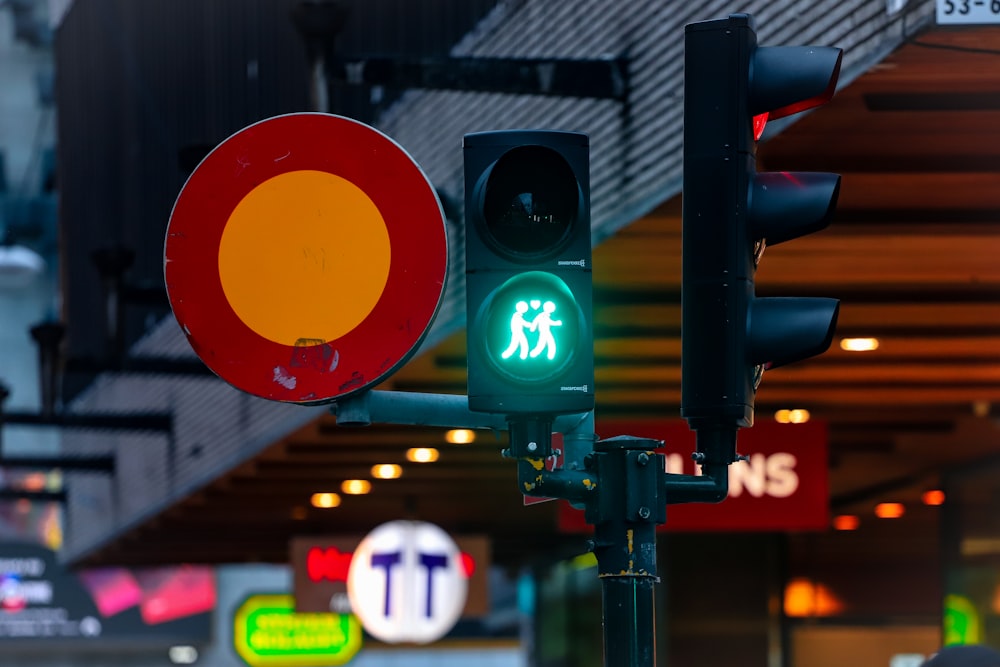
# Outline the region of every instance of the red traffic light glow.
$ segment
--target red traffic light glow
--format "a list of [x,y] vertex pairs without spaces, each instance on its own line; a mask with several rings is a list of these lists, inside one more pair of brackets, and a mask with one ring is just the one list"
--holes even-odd
[[766,126],[769,115],[766,111],[765,113],[758,114],[753,117],[753,133],[755,141],[759,141],[763,133]]

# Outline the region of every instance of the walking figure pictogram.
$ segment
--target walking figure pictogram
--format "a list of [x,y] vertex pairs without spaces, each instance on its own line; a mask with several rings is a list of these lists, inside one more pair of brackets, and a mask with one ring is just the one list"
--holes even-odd
[[526,301],[518,301],[515,307],[515,312],[512,316],[510,321],[511,339],[509,346],[501,355],[502,359],[507,359],[511,357],[517,349],[519,358],[523,360],[528,358],[528,349],[529,345],[525,331],[527,329],[534,330],[534,326],[525,320],[524,315],[528,309],[528,305]]
[[537,330],[538,334],[537,342],[535,346],[528,355],[533,358],[536,357],[544,350],[546,351],[546,358],[550,360],[554,360],[556,353],[556,342],[550,327],[562,326],[562,321],[553,319],[552,314],[557,306],[551,301],[546,301],[543,306],[543,311],[536,316],[532,321],[530,325],[531,332]]

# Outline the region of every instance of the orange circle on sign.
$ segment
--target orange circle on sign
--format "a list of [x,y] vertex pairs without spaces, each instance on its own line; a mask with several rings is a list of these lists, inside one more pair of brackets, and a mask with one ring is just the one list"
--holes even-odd
[[[274,176],[251,190],[233,210],[223,231],[219,249],[219,275],[226,298],[240,320],[263,338],[285,345],[322,344],[339,338],[362,322],[375,307],[384,290],[390,268],[390,242],[385,223],[377,207],[361,189],[335,174],[303,169]],[[344,219],[350,224],[332,225],[331,220]]]
[[419,166],[396,142],[375,129],[351,119],[327,114],[303,113],[273,117],[246,127],[217,146],[194,171],[177,198],[168,224],[164,252],[164,277],[171,308],[191,347],[205,364],[234,387],[265,399],[302,404],[327,403],[377,385],[403,364],[424,340],[443,298],[448,269],[448,241],[444,217],[436,191]]

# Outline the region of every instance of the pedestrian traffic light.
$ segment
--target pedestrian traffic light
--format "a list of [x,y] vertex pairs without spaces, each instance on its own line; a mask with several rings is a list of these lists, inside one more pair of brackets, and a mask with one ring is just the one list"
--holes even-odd
[[685,35],[684,112],[682,322],[682,412],[692,429],[724,430],[752,426],[755,394],[763,369],[811,357],[829,348],[840,302],[827,298],[755,297],[754,276],[764,246],[786,241],[824,228],[832,217],[839,189],[840,175],[821,173],[756,173],[756,145],[766,120],[790,115],[825,103],[833,96],[840,67],[842,50],[830,47],[802,46],[758,47],[752,18],[745,14],[732,14],[728,18],[686,25]]
[[593,348],[591,328],[592,281],[589,200],[589,138],[584,134],[557,131],[517,130],[468,134],[464,139],[465,178],[468,393],[470,410],[511,415],[583,412],[593,409]]

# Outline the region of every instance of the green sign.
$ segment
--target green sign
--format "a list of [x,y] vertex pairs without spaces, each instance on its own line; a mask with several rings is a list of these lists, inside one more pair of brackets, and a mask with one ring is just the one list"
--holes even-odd
[[361,624],[354,615],[327,613],[295,613],[292,595],[264,594],[250,596],[239,608],[234,617],[234,646],[237,653],[250,667],[321,667],[346,664],[360,649],[362,641]]
[[979,644],[982,640],[982,619],[973,602],[965,596],[950,594],[944,598],[944,645],[959,644]]
[[495,291],[484,305],[485,329],[487,356],[498,370],[513,379],[526,382],[548,381],[557,376],[571,361],[581,338],[580,333],[582,318],[579,307],[567,285],[554,274],[538,271],[529,271],[515,275]]

